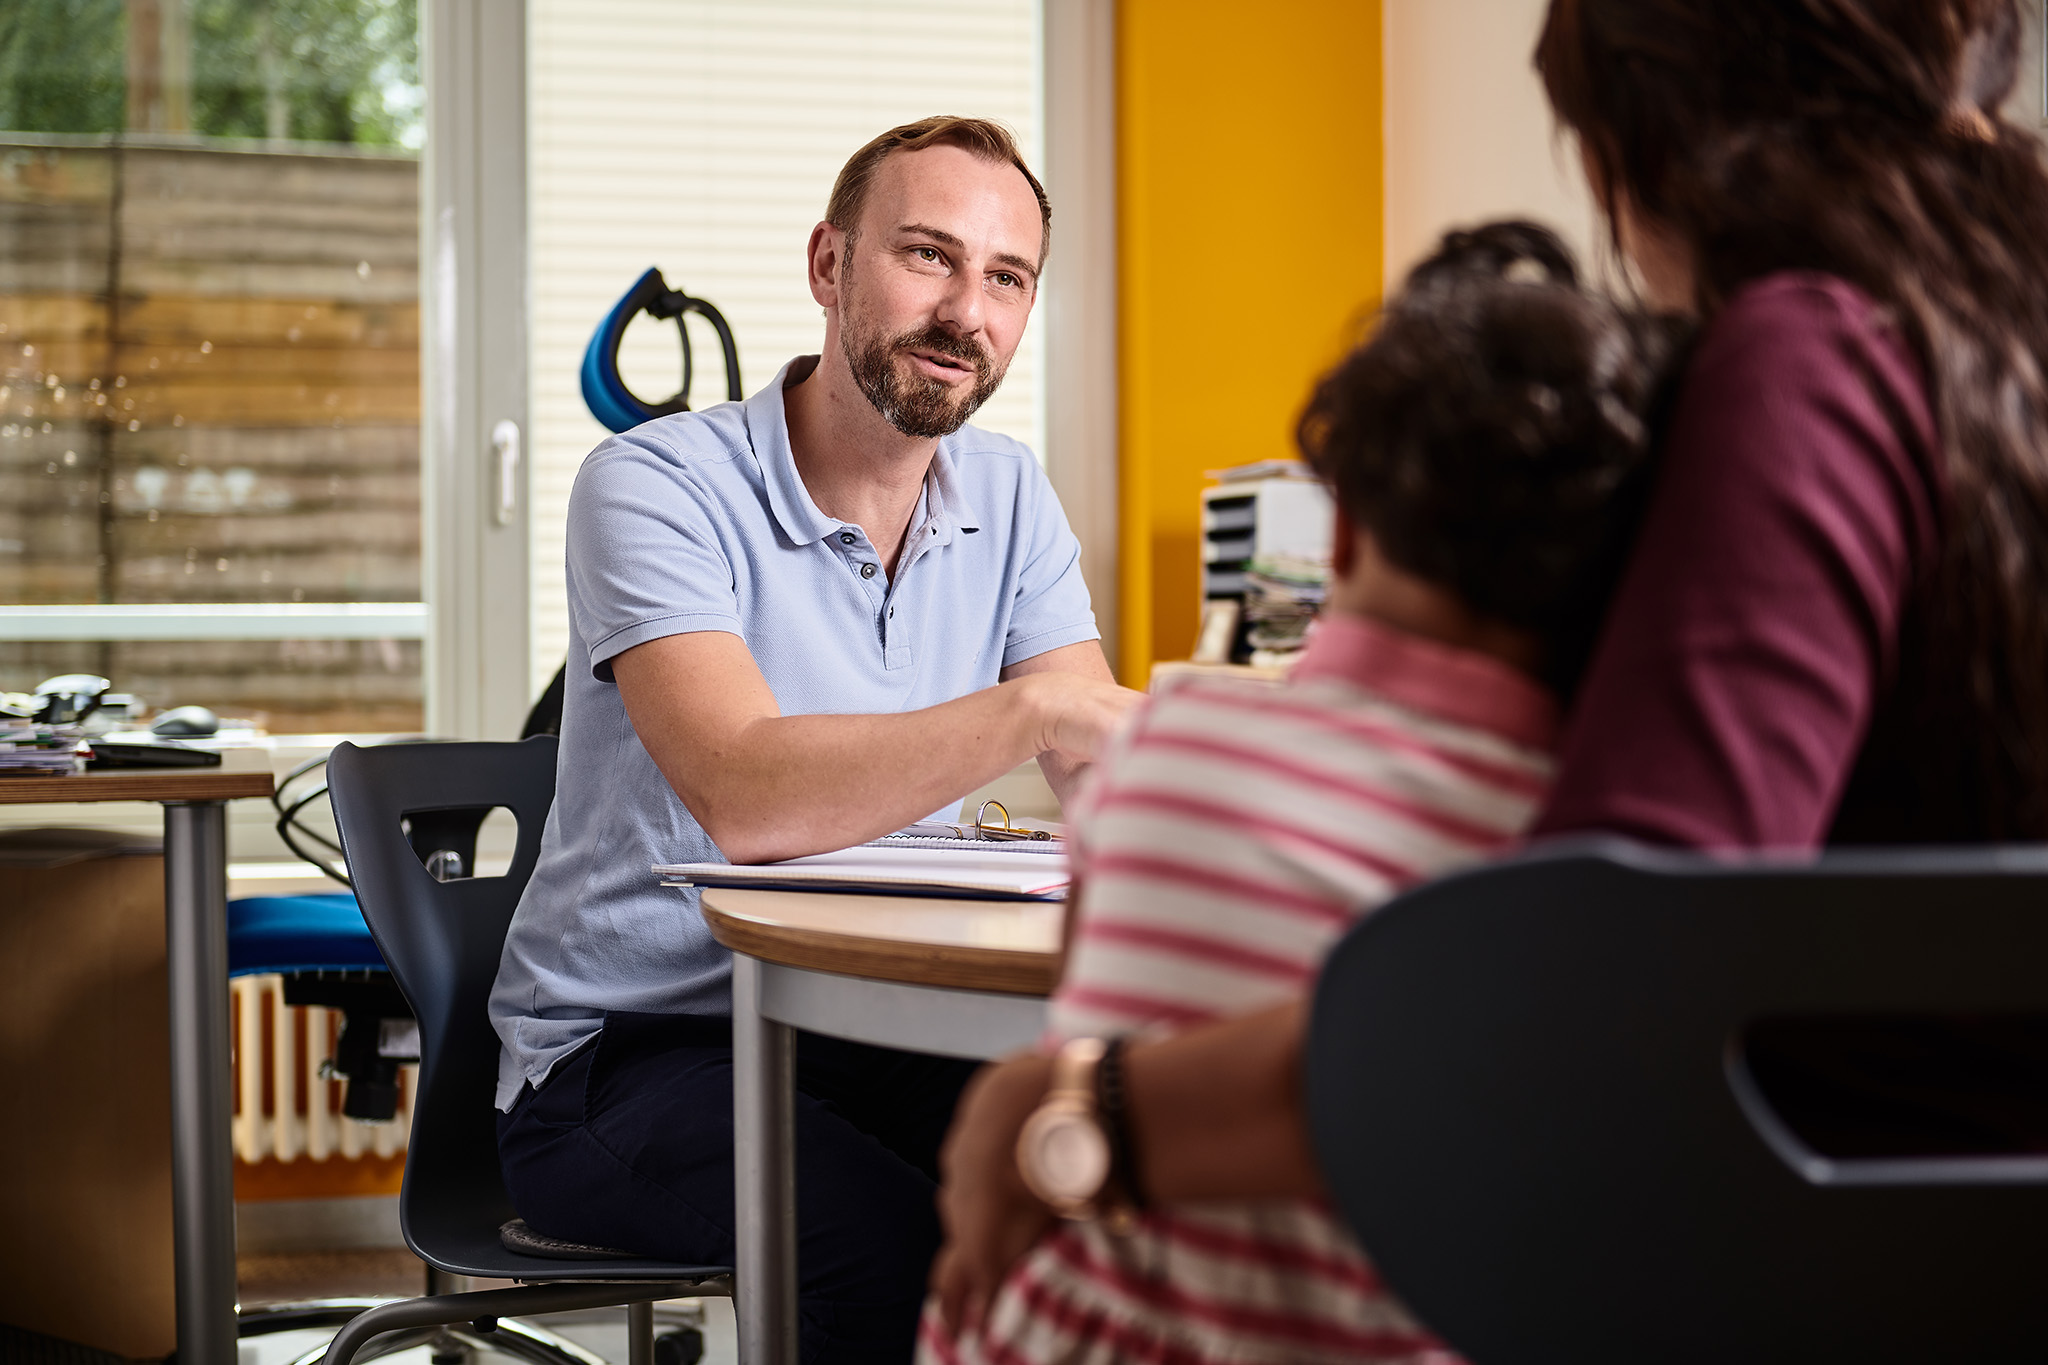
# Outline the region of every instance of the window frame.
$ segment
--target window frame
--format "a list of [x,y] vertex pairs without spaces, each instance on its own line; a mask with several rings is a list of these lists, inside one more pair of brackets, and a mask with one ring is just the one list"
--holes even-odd
[[[422,601],[363,603],[0,604],[0,634],[15,642],[421,639],[426,732],[458,738],[515,738],[528,710],[527,476],[520,446],[527,428],[526,6],[478,0],[420,0],[421,69],[427,133],[420,164],[421,476]],[[510,424],[510,450],[492,440]]]
[[1041,0],[1041,95],[1045,184],[1056,215],[1055,243],[1041,291],[1041,324],[1045,329],[1043,390],[1046,472],[1081,548],[1081,565],[1108,659],[1118,660],[1121,600],[1119,565],[1120,506],[1116,6],[1096,0]]
[[[528,710],[528,465],[522,450],[529,421],[527,362],[527,54],[525,5],[493,0],[422,0],[422,68],[426,99],[421,212],[423,594],[426,600],[425,696],[427,732],[438,736],[469,739],[516,739]],[[493,438],[510,426],[510,450]]]

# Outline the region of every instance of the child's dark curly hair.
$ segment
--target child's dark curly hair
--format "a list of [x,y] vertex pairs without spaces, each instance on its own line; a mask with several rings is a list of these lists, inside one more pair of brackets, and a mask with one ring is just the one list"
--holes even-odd
[[1651,436],[1686,331],[1678,321],[1620,308],[1581,289],[1570,252],[1551,231],[1527,222],[1503,222],[1451,233],[1383,309],[1374,334],[1320,382],[1298,427],[1299,446],[1354,524],[1370,533],[1382,556],[1406,571],[1452,592],[1476,614],[1535,634],[1543,644],[1543,680],[1566,696],[1575,686],[1635,527],[1649,480]]

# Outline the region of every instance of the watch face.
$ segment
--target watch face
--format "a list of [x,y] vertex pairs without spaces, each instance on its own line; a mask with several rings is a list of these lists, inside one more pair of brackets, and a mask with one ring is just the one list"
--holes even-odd
[[1038,1112],[1027,1125],[1023,1147],[1028,1156],[1022,1167],[1028,1181],[1041,1196],[1052,1200],[1083,1201],[1096,1197],[1107,1180],[1112,1161],[1108,1143],[1100,1127],[1082,1112]]

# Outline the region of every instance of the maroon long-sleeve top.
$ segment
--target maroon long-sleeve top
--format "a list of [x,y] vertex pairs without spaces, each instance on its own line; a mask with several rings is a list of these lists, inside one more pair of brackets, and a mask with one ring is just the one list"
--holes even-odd
[[[1966,660],[1930,658],[1919,627],[1940,535],[1945,485],[1923,372],[1894,328],[1867,295],[1831,276],[1781,273],[1746,286],[1707,325],[1677,397],[1656,492],[1562,740],[1560,774],[1538,833],[1612,832],[1655,843],[1702,848],[1812,848],[1826,842],[1925,843],[1988,838],[1997,823],[1961,754],[1966,737],[1927,720],[1959,716]],[[1781,1034],[1751,1045],[1748,1062],[1782,1117],[1815,1149],[1839,1157],[2048,1151],[2048,1026],[2036,1021],[1914,1019]]]
[[1894,728],[1901,633],[1918,582],[1936,555],[1942,487],[1935,430],[1920,366],[1873,301],[1845,282],[1825,275],[1786,272],[1746,285],[1708,322],[1677,395],[1655,493],[1562,739],[1559,779],[1536,833],[1607,831],[1655,843],[1705,848],[1804,847],[1899,826],[1899,776],[1866,755],[1867,741]]

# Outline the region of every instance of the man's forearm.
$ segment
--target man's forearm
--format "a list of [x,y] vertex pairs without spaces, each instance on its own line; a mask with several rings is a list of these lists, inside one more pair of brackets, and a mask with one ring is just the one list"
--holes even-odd
[[610,664],[635,733],[675,792],[725,855],[736,862],[764,862],[847,847],[904,827],[1002,775],[1032,755],[1051,752],[1080,764],[1095,756],[1137,695],[1115,686],[1095,644],[1061,647],[1006,669],[1000,684],[935,706],[905,713],[784,716],[743,640],[729,632],[701,632],[661,638],[623,651]]
[[684,772],[668,776],[724,855],[736,862],[763,862],[845,847],[897,830],[1004,773],[1040,750],[1037,716],[1015,684],[1001,684],[937,706],[899,714],[762,717],[737,730],[722,751],[683,757]]

